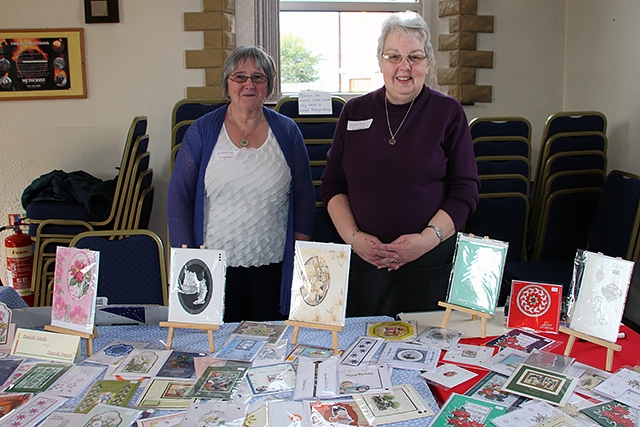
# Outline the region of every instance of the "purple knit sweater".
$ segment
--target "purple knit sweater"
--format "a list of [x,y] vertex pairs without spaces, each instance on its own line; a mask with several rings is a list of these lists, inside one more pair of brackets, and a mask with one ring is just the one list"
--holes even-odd
[[[458,231],[478,204],[479,181],[472,143],[465,112],[457,100],[425,87],[415,100],[407,117],[395,137],[397,143],[393,146],[389,145],[390,134],[385,111],[385,87],[351,100],[343,108],[327,158],[327,166],[322,177],[321,197],[325,205],[337,194],[347,194],[356,221],[360,229],[383,240],[392,240],[404,234],[421,232],[438,210],[442,209],[450,215]],[[388,103],[391,130],[396,133],[410,105],[395,105]]]

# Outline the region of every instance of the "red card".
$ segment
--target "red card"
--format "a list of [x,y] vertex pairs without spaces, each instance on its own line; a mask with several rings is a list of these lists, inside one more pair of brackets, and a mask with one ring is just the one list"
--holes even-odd
[[559,327],[560,312],[562,297],[562,286],[549,284],[514,280],[512,283],[507,322],[507,328],[527,328],[541,332],[557,332]]

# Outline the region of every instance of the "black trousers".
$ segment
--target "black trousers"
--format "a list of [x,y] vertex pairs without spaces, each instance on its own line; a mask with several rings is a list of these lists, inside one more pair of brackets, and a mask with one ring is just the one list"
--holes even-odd
[[366,262],[356,254],[352,252],[349,276],[347,310],[347,317],[386,315],[394,317],[402,312],[431,311],[441,309],[438,305],[438,301],[445,301],[447,293],[456,239],[454,235],[420,258],[394,271],[380,269]]
[[282,320],[286,318],[279,313],[280,305],[280,294],[282,263],[274,263],[269,265],[254,267],[227,267],[226,272],[224,322],[239,322],[244,320],[259,321],[265,321]]

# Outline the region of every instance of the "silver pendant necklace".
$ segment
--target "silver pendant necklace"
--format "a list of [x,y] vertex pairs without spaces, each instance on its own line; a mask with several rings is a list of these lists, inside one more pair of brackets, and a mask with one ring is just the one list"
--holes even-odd
[[385,95],[385,110],[388,128],[391,137],[389,141],[388,140],[389,145],[395,145],[397,141],[396,141],[395,137],[398,133],[405,121],[412,107],[415,100],[415,98],[413,99],[412,100],[410,105],[405,115],[400,124],[394,133],[391,129],[389,117],[387,99]]

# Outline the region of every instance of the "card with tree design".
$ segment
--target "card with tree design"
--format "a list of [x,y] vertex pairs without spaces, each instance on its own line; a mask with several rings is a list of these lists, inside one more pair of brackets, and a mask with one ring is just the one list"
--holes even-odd
[[99,267],[99,252],[85,249],[58,246],[56,252],[51,313],[51,325],[85,333],[92,333],[94,328]]
[[452,267],[447,298],[448,303],[490,314],[495,314],[508,247],[508,243],[496,240],[458,233],[456,247]]

